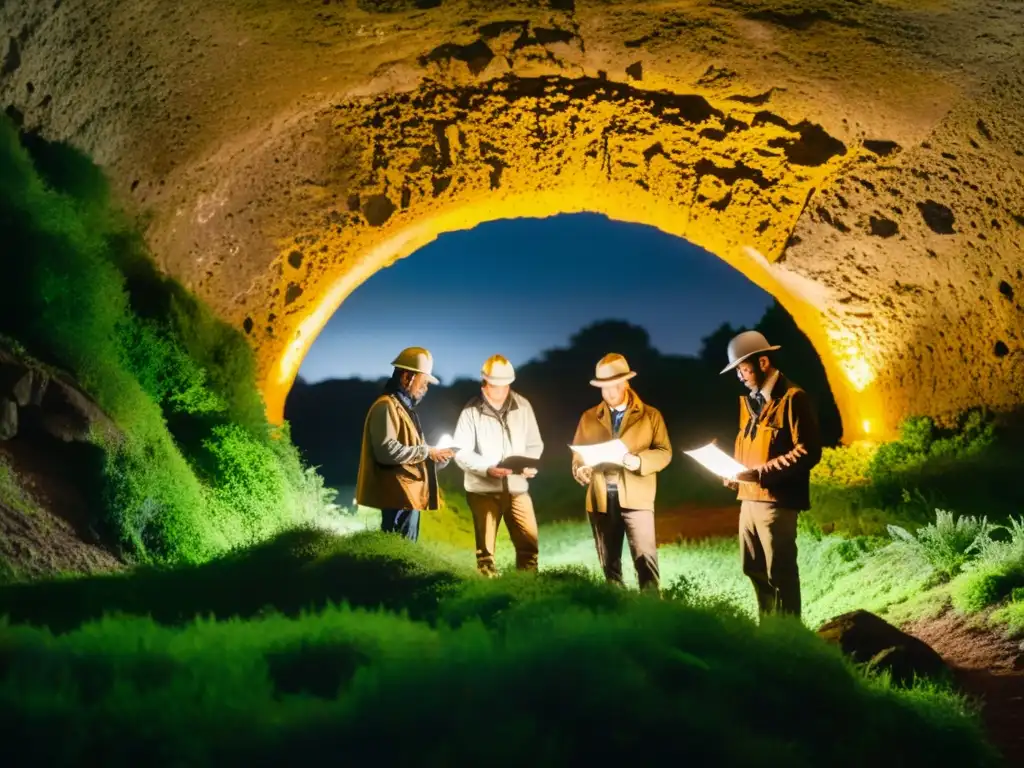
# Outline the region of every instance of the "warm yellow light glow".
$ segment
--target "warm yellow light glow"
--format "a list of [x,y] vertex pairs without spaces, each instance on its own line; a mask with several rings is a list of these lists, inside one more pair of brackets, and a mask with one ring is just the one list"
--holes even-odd
[[869,434],[871,430],[871,425],[870,420],[864,419],[862,423],[863,432],[866,434]]
[[830,328],[827,333],[831,347],[839,365],[855,392],[862,392],[875,380],[875,372],[859,340],[851,331],[843,329]]

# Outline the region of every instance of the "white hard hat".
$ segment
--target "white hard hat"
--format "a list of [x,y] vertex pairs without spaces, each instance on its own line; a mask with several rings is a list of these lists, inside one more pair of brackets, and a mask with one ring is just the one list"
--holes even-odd
[[484,362],[481,371],[482,378],[489,383],[498,386],[510,385],[515,379],[515,372],[511,363],[504,357],[500,355],[493,355]]
[[604,356],[597,364],[595,368],[595,378],[590,381],[592,386],[601,387],[609,386],[633,378],[636,374],[630,367],[625,357],[616,353],[611,353]]
[[402,350],[391,364],[396,368],[426,375],[428,381],[432,384],[438,384],[439,380],[432,376],[433,359],[431,353],[423,347],[410,347]]
[[723,374],[733,369],[741,362],[751,356],[761,353],[777,350],[781,347],[770,345],[764,335],[756,331],[744,331],[733,338],[728,345],[728,353],[729,363],[719,374]]

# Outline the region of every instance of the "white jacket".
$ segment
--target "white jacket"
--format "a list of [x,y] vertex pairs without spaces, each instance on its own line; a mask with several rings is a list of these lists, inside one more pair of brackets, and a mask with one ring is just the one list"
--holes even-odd
[[[487,470],[508,456],[523,456],[539,459],[543,451],[543,444],[533,409],[528,400],[515,392],[510,391],[504,423],[480,394],[469,401],[460,413],[453,440],[460,449],[455,455],[455,461],[464,471],[464,488],[469,493],[494,493],[502,491],[502,478],[489,477]],[[509,492],[515,494],[528,492],[528,481],[521,475],[512,475],[507,478]]]

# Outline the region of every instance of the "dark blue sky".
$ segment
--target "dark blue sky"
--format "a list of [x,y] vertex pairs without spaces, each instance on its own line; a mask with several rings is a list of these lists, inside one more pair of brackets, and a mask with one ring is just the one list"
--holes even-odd
[[414,254],[377,273],[345,300],[314,342],[299,372],[306,381],[351,377],[374,378],[391,374],[390,362],[401,348],[415,345],[430,348],[435,360],[435,373],[445,383],[458,376],[477,377],[481,363],[492,353],[503,354],[518,366],[548,348],[566,346],[571,335],[597,319],[623,319],[648,329],[654,346],[665,353],[696,354],[702,338],[725,322],[747,327],[757,322],[772,298],[717,257],[687,242],[652,228],[612,221],[595,214],[575,214],[543,219],[501,220],[442,236]]

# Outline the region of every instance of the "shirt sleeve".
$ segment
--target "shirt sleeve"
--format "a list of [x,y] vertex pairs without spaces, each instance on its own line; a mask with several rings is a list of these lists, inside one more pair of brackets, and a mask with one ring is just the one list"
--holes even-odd
[[389,465],[414,464],[425,461],[429,455],[429,448],[424,445],[405,445],[397,440],[398,429],[386,402],[379,402],[372,407],[369,416],[369,435],[375,458],[380,464]]
[[464,471],[481,476],[486,476],[489,465],[483,456],[473,450],[476,446],[476,437],[472,414],[470,408],[464,408],[460,414],[453,439],[454,443],[461,449],[455,454],[455,462]]
[[637,454],[640,460],[640,466],[637,472],[642,476],[650,475],[658,472],[665,468],[672,460],[672,449],[664,419],[659,411],[651,409],[652,435],[651,445]]
[[525,446],[525,455],[530,458],[536,459],[540,459],[543,453],[544,445],[534,411],[531,405],[527,404],[527,430]]
[[785,454],[769,461],[759,469],[762,481],[774,482],[780,479],[809,472],[821,459],[822,449],[818,421],[809,396],[800,390],[791,397],[787,407],[786,421],[791,433],[793,449]]

